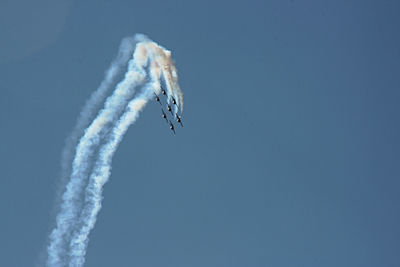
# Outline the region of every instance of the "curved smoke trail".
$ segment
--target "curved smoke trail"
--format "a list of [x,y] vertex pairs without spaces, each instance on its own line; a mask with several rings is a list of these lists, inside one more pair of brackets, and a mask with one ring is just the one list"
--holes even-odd
[[70,245],[70,266],[82,266],[84,262],[84,258],[88,241],[88,236],[96,221],[97,215],[101,208],[102,188],[107,181],[111,173],[111,166],[112,158],[117,148],[117,147],[128,128],[137,118],[139,113],[152,95],[152,92],[143,94],[139,99],[135,99],[129,104],[127,112],[122,117],[114,128],[111,136],[107,144],[103,146],[99,153],[99,158],[95,165],[95,171],[91,174],[86,191],[85,198],[88,202],[82,215],[84,222],[83,226],[73,236]]
[[[50,243],[48,247],[47,266],[83,266],[88,240],[88,236],[96,221],[97,215],[101,207],[102,188],[110,176],[112,158],[123,136],[129,127],[136,119],[139,113],[153,94],[161,92],[160,83],[162,77],[167,85],[168,97],[168,103],[173,95],[177,100],[178,105],[182,106],[182,95],[177,82],[176,70],[172,62],[169,51],[151,41],[141,34],[136,36],[137,43],[132,58],[128,64],[128,69],[123,80],[119,83],[111,96],[105,101],[104,108],[100,110],[97,116],[86,129],[75,150],[75,156],[72,163],[71,176],[63,195],[59,214],[56,219],[56,226],[50,235]],[[135,88],[143,88],[140,94],[132,99]]]
[[[127,37],[122,39],[117,56],[113,61],[105,74],[105,78],[97,89],[86,102],[79,115],[74,128],[66,140],[61,156],[61,168],[60,179],[56,194],[57,198],[57,202],[61,200],[61,195],[65,188],[66,183],[71,174],[71,165],[75,151],[76,146],[85,129],[93,119],[100,106],[104,101],[111,88],[112,84],[114,83],[117,76],[123,71],[123,67],[126,65],[134,50],[137,40],[132,37]],[[60,206],[58,202],[56,206]]]
[[118,53],[116,57],[105,74],[105,78],[97,89],[86,102],[78,118],[75,126],[71,133],[66,140],[64,148],[62,152],[61,161],[61,179],[63,180],[67,179],[70,174],[71,170],[70,162],[72,162],[75,147],[79,139],[83,132],[95,115],[98,109],[107,96],[115,79],[122,71],[123,66],[127,63],[133,52],[135,45],[135,39],[131,37],[125,37],[121,42]]

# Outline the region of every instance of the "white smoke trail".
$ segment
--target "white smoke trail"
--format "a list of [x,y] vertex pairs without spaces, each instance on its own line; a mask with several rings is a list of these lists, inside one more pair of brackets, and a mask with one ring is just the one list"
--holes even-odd
[[129,104],[126,112],[118,122],[113,131],[107,144],[102,147],[99,154],[99,158],[95,165],[94,170],[90,177],[89,183],[86,189],[86,206],[82,216],[84,221],[84,225],[81,228],[72,238],[70,245],[70,266],[83,266],[85,259],[86,250],[89,239],[88,238],[89,233],[94,226],[97,219],[97,215],[101,208],[102,192],[103,185],[107,182],[111,173],[111,168],[112,158],[123,136],[126,132],[128,128],[137,118],[139,113],[153,94],[154,89],[151,87],[145,92],[136,98]]
[[[128,128],[137,118],[139,113],[153,95],[153,92],[160,92],[160,76],[169,70],[167,69],[161,70],[160,65],[165,67],[166,59],[169,51],[148,44],[146,47],[150,62],[149,76],[151,77],[151,82],[140,95],[133,99],[129,104],[125,113],[114,127],[112,132],[105,145],[101,148],[97,162],[95,164],[94,169],[90,177],[85,196],[85,206],[80,219],[82,225],[78,231],[72,237],[70,245],[70,266],[83,266],[88,242],[88,236],[96,221],[97,215],[101,208],[102,192],[103,185],[107,182],[111,173],[111,168],[112,158],[123,136],[126,132]],[[174,92],[174,87],[170,92]]]
[[71,170],[71,166],[69,165],[72,161],[74,150],[80,136],[82,136],[84,129],[87,127],[97,111],[100,105],[105,99],[117,75],[122,72],[122,67],[127,63],[133,52],[135,45],[135,39],[131,37],[126,37],[121,42],[118,53],[116,57],[105,74],[105,77],[98,88],[90,97],[86,102],[80,113],[75,126],[69,137],[67,139],[62,153],[61,160],[62,167],[61,173],[62,179],[63,179],[70,175]]
[[[171,68],[177,73],[170,58],[170,52],[141,35],[136,37],[139,41],[136,47],[133,58],[129,63],[128,70],[123,81],[118,84],[113,94],[106,101],[104,107],[86,130],[77,147],[72,166],[72,174],[62,198],[61,210],[56,219],[57,224],[50,236],[50,244],[48,248],[48,266],[83,266],[88,240],[89,231],[94,227],[97,215],[101,207],[101,195],[102,187],[110,175],[112,158],[118,145],[129,126],[137,118],[138,112],[142,109],[154,92],[160,93],[160,80],[161,72],[165,79],[168,89],[168,99],[172,95],[176,95],[176,89],[181,96],[177,80],[172,80]],[[148,76],[151,80],[151,84],[137,97],[127,104],[133,92],[133,87],[144,85]],[[64,247],[66,243],[70,245],[69,250],[69,264],[67,251]],[[125,106],[127,110],[115,124]],[[85,199],[81,200],[81,195],[85,187]],[[182,98],[177,98],[177,105],[182,104]],[[98,157],[95,165],[93,161],[97,151]],[[145,73],[147,64],[149,63],[149,74]],[[91,176],[86,187],[85,182],[89,174]],[[90,165],[94,166],[92,172],[88,173]],[[74,236],[70,235],[74,230]]]
[[[71,173],[71,165],[76,146],[85,129],[93,118],[95,114],[107,96],[115,79],[121,72],[131,56],[134,50],[136,40],[132,37],[127,37],[122,39],[117,56],[113,61],[105,74],[105,78],[97,89],[86,102],[81,111],[74,128],[66,140],[61,156],[61,168],[60,179],[56,194],[57,198],[57,202],[61,200],[61,195],[65,187],[67,180]],[[56,207],[58,207],[60,203],[56,203]]]
[[141,84],[145,80],[146,74],[142,69],[147,63],[147,58],[141,50],[136,50],[128,65],[128,69],[123,80],[118,84],[113,94],[106,101],[104,107],[96,118],[86,130],[77,147],[72,165],[72,171],[71,176],[62,197],[60,210],[56,218],[56,226],[50,234],[50,243],[48,247],[48,266],[62,266],[66,254],[65,245],[69,243],[70,234],[75,225],[75,221],[82,203],[80,196],[83,190],[94,153],[104,135],[111,129],[114,122],[125,108],[134,91],[134,87]]
[[[82,135],[85,129],[93,118],[100,105],[106,97],[115,79],[121,72],[124,66],[128,61],[134,50],[136,39],[132,37],[126,37],[121,42],[118,53],[105,74],[105,78],[97,89],[86,102],[78,118],[75,126],[68,138],[66,140],[64,148],[61,157],[61,172],[59,185],[56,192],[57,200],[56,206],[61,210],[62,196],[67,180],[71,174],[73,155],[80,136]],[[60,259],[65,249],[66,245],[62,238],[58,237],[57,240],[54,240],[56,234],[54,230],[50,237],[49,254],[50,255],[50,250],[54,251],[51,254],[55,255],[57,249]],[[49,255],[49,261],[53,264],[55,260],[51,260]],[[71,226],[65,227],[70,228]]]

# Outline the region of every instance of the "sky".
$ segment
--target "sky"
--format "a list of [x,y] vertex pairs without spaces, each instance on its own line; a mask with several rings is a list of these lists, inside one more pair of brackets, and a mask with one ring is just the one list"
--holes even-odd
[[183,128],[174,136],[160,116],[159,103],[149,103],[135,125],[130,128],[114,157],[112,175],[104,190],[103,207],[90,237],[85,266],[205,267],[374,266],[400,266],[400,227],[400,128],[398,123],[400,94],[400,37],[398,33],[400,3],[396,1],[313,1],[309,0],[267,1],[174,1],[168,0],[144,1],[62,0],[12,1],[2,0],[0,4],[0,164],[1,168],[0,191],[0,266],[40,266],[43,262],[48,235],[54,223],[56,191],[59,177],[61,150],[86,100],[99,85],[123,37],[142,32],[170,50],[178,68],[180,85],[184,94]]

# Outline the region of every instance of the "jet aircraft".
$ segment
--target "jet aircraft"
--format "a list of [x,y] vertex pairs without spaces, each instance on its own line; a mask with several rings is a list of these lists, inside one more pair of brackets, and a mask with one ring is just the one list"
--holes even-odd
[[173,115],[172,109],[170,105],[167,105],[167,108],[169,112]]
[[182,121],[180,116],[176,114],[177,122],[180,123],[181,126],[183,127]]
[[166,120],[167,124],[168,122],[167,116],[163,109],[161,109],[162,111],[162,117]]
[[174,126],[171,121],[169,121],[170,123],[170,129],[175,133],[173,134],[177,134],[175,132]]
[[154,93],[155,97],[155,100],[159,103],[161,104],[159,105],[162,105],[160,99],[156,93]]

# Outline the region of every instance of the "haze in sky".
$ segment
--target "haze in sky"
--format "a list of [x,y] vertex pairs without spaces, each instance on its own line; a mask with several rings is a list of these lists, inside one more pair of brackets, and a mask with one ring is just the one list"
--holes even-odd
[[0,182],[0,266],[44,266],[48,238],[54,226],[57,213],[56,196],[60,189],[61,155],[66,140],[87,100],[100,84],[111,62],[116,58],[122,37],[143,33],[172,52],[174,63],[179,71],[179,84],[185,97],[184,126],[173,134],[162,117],[159,103],[153,100],[148,103],[134,125],[130,127],[115,153],[109,182],[104,186],[102,208],[98,215],[96,226],[90,234],[84,266],[189,266],[193,267],[294,266],[399,266],[400,220],[399,119],[400,81],[400,38],[398,32],[400,4],[396,1],[274,1],[135,1],[20,0],[0,2],[0,112],[1,132],[0,160],[2,172]]

